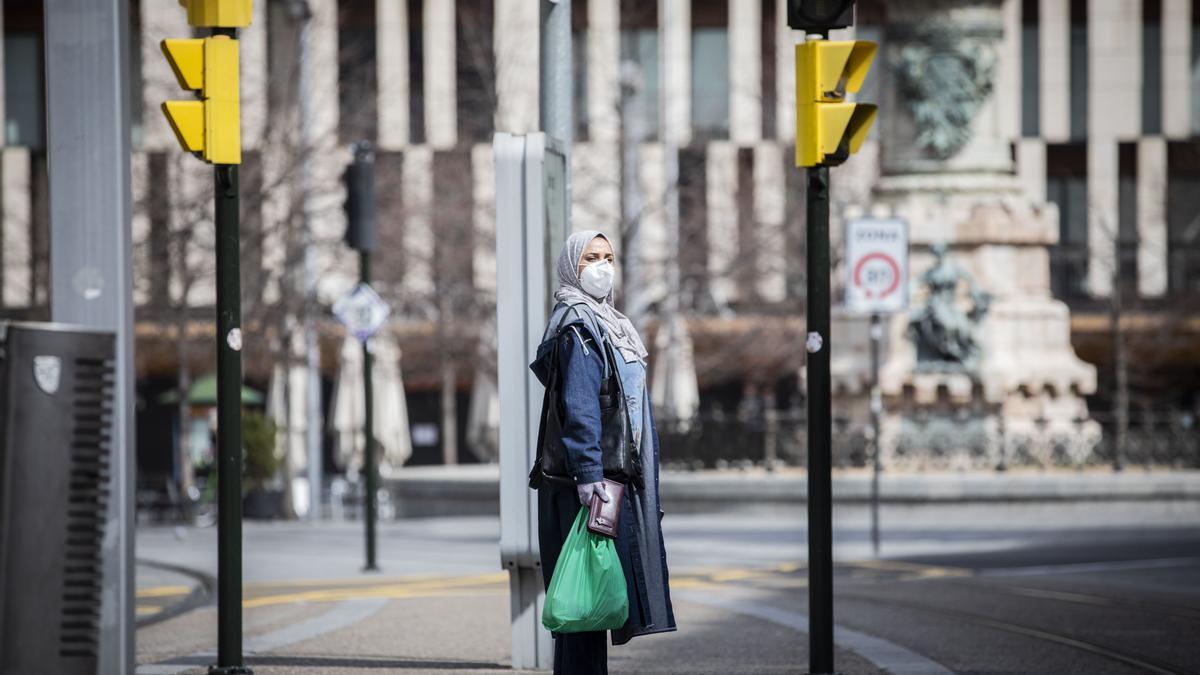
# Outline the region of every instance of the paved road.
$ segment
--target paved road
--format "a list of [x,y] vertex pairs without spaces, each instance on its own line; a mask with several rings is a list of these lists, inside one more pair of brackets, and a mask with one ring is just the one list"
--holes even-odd
[[[872,558],[866,510],[841,508],[835,518],[837,665],[842,673],[901,672],[1123,673],[1132,672],[1200,672],[1200,535],[1198,506],[1189,504],[1097,504],[885,509],[881,560]],[[246,524],[246,645],[257,673],[484,673],[509,667],[507,581],[498,571],[495,518],[457,518],[391,522],[381,528],[381,575],[361,575],[361,530],[357,524]],[[609,653],[613,673],[800,673],[806,671],[806,581],[803,512],[761,510],[713,515],[671,514],[664,520],[681,632],[638,639]],[[215,646],[215,610],[203,606],[139,629],[139,673],[201,672]],[[216,568],[213,531],[158,528],[139,531],[138,557],[209,570]],[[139,606],[171,607],[172,592],[184,597],[179,579],[149,567],[139,569]]]

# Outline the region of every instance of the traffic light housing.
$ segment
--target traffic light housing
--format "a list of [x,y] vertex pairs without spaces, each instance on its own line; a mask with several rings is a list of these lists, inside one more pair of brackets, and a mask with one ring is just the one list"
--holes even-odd
[[829,30],[848,27],[853,24],[854,16],[853,12],[854,0],[788,0],[787,13],[787,22],[789,27],[796,30],[827,35]]
[[876,105],[845,102],[845,94],[859,91],[869,69],[878,46],[870,41],[829,41],[821,39],[810,39],[795,46],[796,80],[796,147],[795,162],[798,167],[832,166],[840,164],[860,149],[875,118],[877,110]]
[[163,40],[161,45],[182,89],[198,92],[199,100],[163,102],[162,108],[183,149],[193,153],[212,164],[240,164],[241,154],[240,129],[239,57],[237,40],[224,36],[214,36],[208,38]]
[[179,0],[179,4],[186,8],[188,16],[189,25],[195,27],[207,27],[238,28],[250,26],[252,16],[252,0]]
[[346,193],[345,209],[347,217],[347,228],[345,234],[345,241],[348,246],[356,250],[370,252],[376,248],[376,202],[374,153],[369,143],[359,142],[354,145],[354,160],[346,167],[343,177]]

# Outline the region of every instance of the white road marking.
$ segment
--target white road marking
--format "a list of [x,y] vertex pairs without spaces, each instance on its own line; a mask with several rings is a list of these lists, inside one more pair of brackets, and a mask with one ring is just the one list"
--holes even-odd
[[1168,558],[1096,562],[998,568],[985,568],[977,571],[978,576],[1028,576],[1077,573],[1182,567],[1200,564],[1200,558],[1194,557]]
[[[388,598],[364,598],[347,600],[339,603],[325,613],[269,633],[249,638],[244,642],[244,653],[249,654],[273,651],[352,625],[372,616],[387,604]],[[160,663],[139,665],[135,675],[175,675],[204,666],[216,659],[216,652],[205,651]]]
[[[927,657],[880,638],[846,628],[835,624],[834,633],[836,643],[862,656],[877,666],[895,675],[953,675],[951,671]],[[719,598],[710,593],[683,591],[672,595],[686,601],[724,609],[771,622],[806,634],[809,628],[808,617],[803,614],[776,608],[753,602],[747,599]]]

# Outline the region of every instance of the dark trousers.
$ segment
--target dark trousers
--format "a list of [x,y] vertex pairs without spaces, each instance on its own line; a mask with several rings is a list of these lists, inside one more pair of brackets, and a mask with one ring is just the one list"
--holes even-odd
[[554,634],[554,675],[607,675],[607,651],[608,631],[595,631],[590,632]]

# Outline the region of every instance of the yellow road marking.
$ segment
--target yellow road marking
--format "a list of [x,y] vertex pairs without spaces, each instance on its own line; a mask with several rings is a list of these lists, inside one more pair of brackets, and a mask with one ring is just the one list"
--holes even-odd
[[159,613],[163,608],[152,606],[142,606],[138,605],[140,606],[136,606],[135,611],[137,616],[143,616],[155,614]]
[[141,598],[165,597],[190,594],[192,588],[187,586],[161,586],[159,587],[153,587],[137,590],[136,597]]
[[499,573],[466,577],[442,577],[406,583],[321,589],[249,598],[243,601],[243,607],[256,607],[295,602],[331,602],[356,598],[383,597],[396,598],[435,595],[450,595],[468,588],[492,585],[498,585],[507,579],[507,573]]

